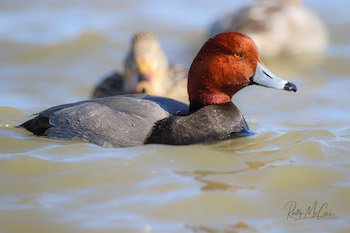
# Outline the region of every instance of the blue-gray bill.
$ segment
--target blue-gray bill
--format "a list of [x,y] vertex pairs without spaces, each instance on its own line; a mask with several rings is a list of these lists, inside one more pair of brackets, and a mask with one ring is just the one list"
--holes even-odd
[[258,62],[254,76],[251,79],[251,84],[254,84],[270,88],[273,88],[283,90],[292,91],[296,92],[298,90],[297,89],[296,85],[281,78],[274,74],[266,67],[262,64]]

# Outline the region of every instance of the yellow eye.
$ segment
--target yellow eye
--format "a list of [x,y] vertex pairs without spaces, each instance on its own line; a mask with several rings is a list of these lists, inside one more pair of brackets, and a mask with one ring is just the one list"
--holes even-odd
[[241,58],[241,54],[237,53],[235,53],[232,55],[236,58]]

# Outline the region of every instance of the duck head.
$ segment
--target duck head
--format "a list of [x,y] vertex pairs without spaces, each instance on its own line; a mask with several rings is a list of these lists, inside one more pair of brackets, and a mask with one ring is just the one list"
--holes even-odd
[[227,32],[215,36],[209,39],[200,50],[194,60],[190,68],[188,78],[188,88],[190,103],[190,108],[192,111],[200,108],[206,105],[215,104],[221,104],[230,102],[233,95],[243,88],[249,85],[255,85],[296,92],[297,88],[294,84],[280,78],[274,74],[266,67],[261,62],[257,48],[253,40],[249,37],[243,34],[235,32]]
[[125,87],[129,92],[138,93],[143,93],[153,95],[162,95],[165,88],[169,67],[167,58],[161,47],[157,38],[154,34],[147,32],[141,32],[135,34],[132,40],[129,53],[125,62]]

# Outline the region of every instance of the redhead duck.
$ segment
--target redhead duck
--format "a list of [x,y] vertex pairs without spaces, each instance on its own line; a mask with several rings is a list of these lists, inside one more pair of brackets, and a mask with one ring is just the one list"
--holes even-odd
[[124,72],[117,71],[104,78],[94,89],[92,96],[94,98],[104,97],[123,94],[137,93],[141,93],[160,96],[164,96],[176,99],[183,102],[188,102],[187,85],[187,71],[180,65],[169,65],[167,57],[160,45],[156,35],[149,32],[139,32],[134,35],[131,42],[129,51],[124,62]]
[[56,106],[39,113],[36,117],[20,125],[21,126],[37,135],[50,136],[58,138],[73,139],[94,143],[101,146],[110,147],[124,147],[137,146],[151,143],[181,145],[217,141],[244,135],[248,132],[249,128],[243,116],[231,100],[232,96],[241,89],[249,85],[259,85],[267,87],[295,92],[297,89],[295,85],[276,76],[261,63],[256,45],[250,37],[240,33],[231,32],[221,34],[209,39],[202,47],[193,61],[189,71],[188,88],[190,102],[189,106],[178,101],[164,97],[158,97],[140,94],[132,94],[100,98],[74,103]]
[[327,43],[327,34],[325,25],[322,22],[314,13],[302,6],[302,0],[256,0],[253,4],[236,10],[223,16],[213,24],[210,30],[210,34],[214,35],[226,31],[238,31],[249,35],[256,43],[262,57],[271,57],[281,55],[285,56],[303,54],[314,54],[321,53],[325,50]]

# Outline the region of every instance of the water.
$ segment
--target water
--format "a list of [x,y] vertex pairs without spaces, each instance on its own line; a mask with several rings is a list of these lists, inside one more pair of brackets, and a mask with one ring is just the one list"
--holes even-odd
[[[297,84],[298,93],[290,93],[257,87],[246,88],[234,97],[234,101],[244,114],[250,126],[255,132],[254,136],[208,145],[178,146],[165,146],[151,145],[133,148],[107,149],[88,144],[35,137],[23,130],[11,127],[27,119],[34,113],[54,105],[86,99],[99,78],[122,63],[131,34],[139,30],[150,30],[159,35],[161,42],[171,61],[189,66],[193,57],[205,39],[205,29],[218,15],[233,7],[242,5],[245,1],[158,1],[153,0],[135,1],[32,1],[23,2],[15,1],[1,1],[0,7],[0,232],[10,233],[27,232],[237,232],[349,232],[350,226],[350,158],[350,77],[350,16],[348,12],[350,1],[306,1],[306,5],[319,14],[328,26],[330,33],[330,44],[324,58],[302,57],[265,61],[272,71]],[[287,219],[290,201],[295,201],[299,210],[304,212],[315,204],[321,215],[331,211],[330,219]]]

